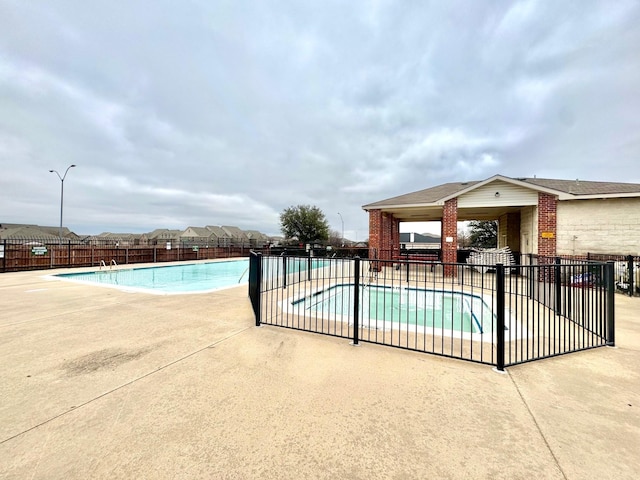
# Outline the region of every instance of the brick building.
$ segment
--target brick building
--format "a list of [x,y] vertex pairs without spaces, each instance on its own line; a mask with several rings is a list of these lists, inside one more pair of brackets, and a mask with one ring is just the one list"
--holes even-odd
[[611,253],[640,255],[640,184],[530,178],[513,178],[496,175],[485,180],[449,183],[364,205],[363,209],[369,213],[369,236],[371,255],[381,259],[390,259],[400,247],[399,226],[401,222],[441,221],[442,262],[455,262],[457,247],[457,221],[498,220],[498,247],[509,247],[515,252],[545,255],[579,255],[589,253]]

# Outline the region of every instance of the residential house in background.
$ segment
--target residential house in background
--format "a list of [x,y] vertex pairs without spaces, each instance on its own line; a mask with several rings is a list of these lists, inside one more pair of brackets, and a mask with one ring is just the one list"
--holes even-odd
[[219,226],[206,226],[207,229],[211,231],[213,235],[211,238],[216,243],[212,246],[227,247],[231,246],[232,237]]
[[98,246],[114,246],[122,248],[126,248],[136,246],[145,246],[149,243],[146,234],[118,233],[104,232],[89,238],[89,243]]
[[441,240],[439,236],[427,234],[421,234],[412,232],[410,233],[400,233],[400,242],[401,248],[408,249],[436,249],[440,248]]
[[[68,241],[76,242],[80,241],[81,237],[75,233],[71,231],[66,227],[62,227],[62,238]],[[60,229],[59,227],[43,226],[39,226],[38,228],[45,233],[56,237],[59,235]]]
[[212,231],[205,227],[188,227],[180,236],[182,245],[187,246],[196,246],[200,247],[217,246]]
[[[55,234],[48,233],[48,227],[40,227],[36,225],[12,224],[2,223],[4,224],[0,224],[0,240],[8,240],[14,242],[18,242],[22,241],[27,242],[31,242],[54,243],[59,241],[58,231],[56,230]],[[64,228],[63,231],[63,236],[70,233],[68,229]]]
[[221,227],[231,238],[232,246],[237,247],[249,247],[250,245],[249,238],[245,232],[235,226],[223,226]]
[[[143,246],[159,246],[165,248],[169,243],[173,249],[180,246],[187,247],[195,246],[202,247],[230,247],[261,248],[269,245],[273,242],[270,237],[256,230],[250,230],[244,231],[235,226],[209,226],[203,227],[190,226],[183,231],[174,229],[157,229],[151,232],[141,234],[104,232],[98,235],[86,236],[79,236],[65,227],[62,230],[64,242],[124,248]],[[28,224],[0,224],[0,240],[6,240],[14,243],[25,242],[32,242],[52,244],[59,242],[58,227],[44,227]]]
[[157,229],[152,232],[148,234],[149,241],[149,245],[158,245],[162,246],[167,245],[176,246],[176,247],[180,245],[182,231],[178,230],[166,229]]
[[270,244],[270,238],[266,235],[256,230],[245,230],[244,232],[249,240],[249,246],[252,248],[262,248]]

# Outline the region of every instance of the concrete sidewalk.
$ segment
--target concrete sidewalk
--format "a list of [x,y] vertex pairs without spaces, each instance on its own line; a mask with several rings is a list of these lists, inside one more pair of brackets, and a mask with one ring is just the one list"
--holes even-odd
[[43,272],[0,274],[0,479],[54,479],[121,478],[176,479],[325,478],[376,479],[472,478],[633,479],[640,477],[640,300],[616,295],[617,348],[602,348],[509,368],[506,376],[494,372],[490,367],[369,344],[353,348],[346,340],[271,327],[256,328],[245,287],[198,295],[155,296],[43,279]]

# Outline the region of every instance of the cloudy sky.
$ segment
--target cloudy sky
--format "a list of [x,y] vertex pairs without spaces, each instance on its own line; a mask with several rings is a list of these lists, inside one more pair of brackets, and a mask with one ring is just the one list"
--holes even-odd
[[640,1],[389,1],[95,0],[0,0],[0,222],[59,225],[60,182],[50,168],[63,172],[73,163],[64,183],[64,224],[77,233],[132,232],[211,225],[232,225],[278,235],[280,211],[291,205],[310,204],[322,208],[333,230],[343,230],[347,238],[365,240],[369,221],[361,205],[451,181],[480,180],[496,175],[640,182]]

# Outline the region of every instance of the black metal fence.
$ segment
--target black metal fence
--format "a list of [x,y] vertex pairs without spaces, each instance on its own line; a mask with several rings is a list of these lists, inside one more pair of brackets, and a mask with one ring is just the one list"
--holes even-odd
[[[532,265],[554,263],[559,260],[563,264],[582,264],[614,262],[614,280],[616,293],[625,294],[631,296],[640,296],[640,256],[613,254],[603,254],[587,253],[583,255],[559,255],[550,257],[533,254],[522,254],[513,250],[511,254],[515,263],[519,265]],[[405,250],[377,250],[372,258],[379,258],[417,260],[440,262],[442,258],[441,249],[409,249]],[[457,263],[468,263],[469,256],[476,250],[464,249],[457,249]],[[368,251],[360,251],[359,255],[363,258],[370,256]]]
[[[33,241],[18,241],[0,240],[0,273],[33,270],[70,267],[108,266],[113,264],[122,265],[127,264],[201,260],[221,258],[242,257],[247,257],[252,249],[246,247],[200,247],[181,243],[168,245],[138,246],[125,247],[106,244],[87,244],[74,241],[55,242]],[[268,248],[263,251],[268,253]]]
[[496,265],[477,266],[403,260],[383,260],[271,256],[254,253],[251,258],[249,290],[257,325],[267,324],[350,339],[353,343],[368,342],[461,359],[495,366],[501,370],[508,366],[606,345],[614,345],[614,266],[613,262],[550,263],[512,266]]
[[613,262],[613,269],[614,283],[616,292],[626,294],[630,296],[640,295],[640,256],[604,254],[599,254],[587,253],[589,254],[578,256],[562,256],[548,257],[532,254],[524,255],[522,259],[524,263],[536,265],[537,264],[559,263],[564,264],[597,265],[606,262]]

